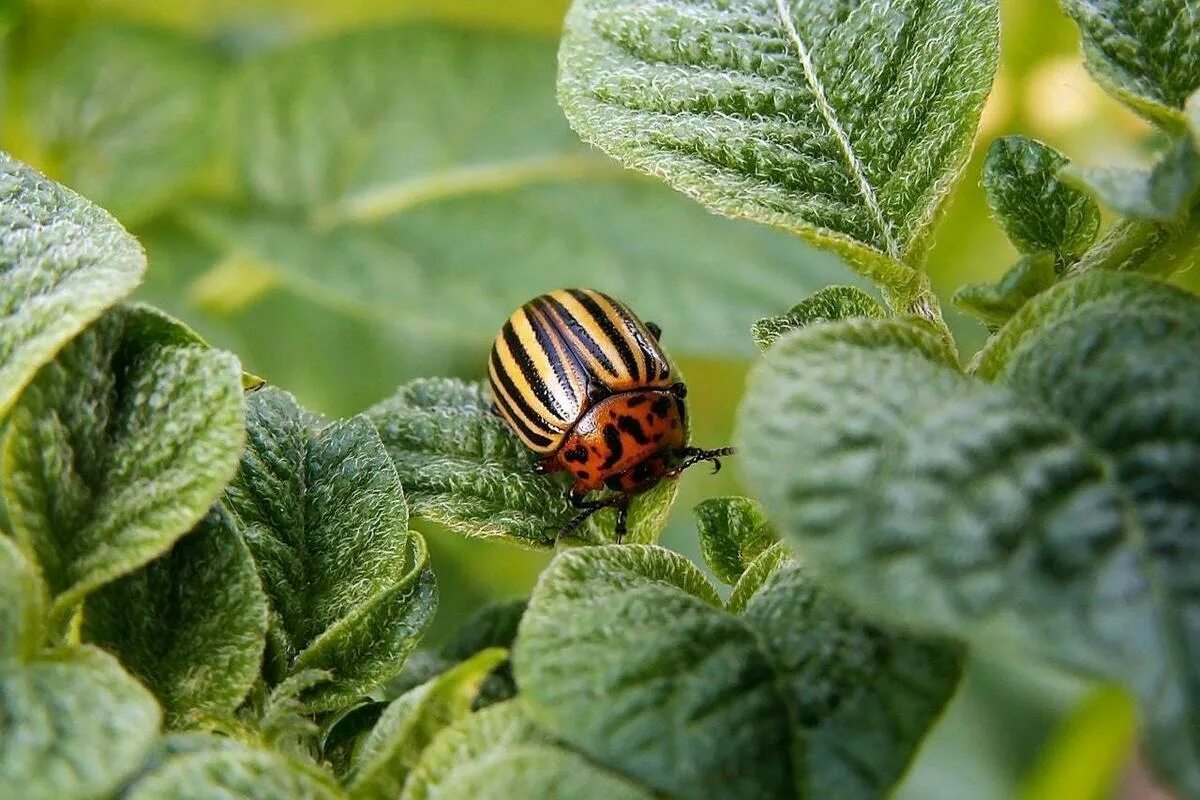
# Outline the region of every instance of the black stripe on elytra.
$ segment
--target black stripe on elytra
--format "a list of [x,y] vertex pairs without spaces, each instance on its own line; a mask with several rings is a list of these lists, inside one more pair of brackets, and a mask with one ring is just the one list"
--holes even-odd
[[620,433],[616,427],[610,423],[605,425],[603,429],[603,436],[606,445],[609,449],[609,453],[607,457],[600,467],[601,470],[607,469],[613,466],[623,456],[623,446]]
[[[522,416],[527,417],[530,421],[540,425],[544,431],[554,431],[553,427],[531,408],[527,404],[501,363],[495,349],[491,353],[492,370],[504,391],[494,393],[494,400],[505,407],[509,418],[522,434],[539,446],[548,446],[552,440],[536,432],[522,420]],[[521,412],[516,414],[515,406]]]
[[522,310],[530,326],[534,333],[539,346],[545,354],[565,394],[570,397],[574,397],[575,392],[572,386],[565,366],[554,344],[553,338],[542,319],[534,315],[529,308],[525,306]]
[[602,367],[611,374],[616,375],[617,371],[586,329],[557,299],[547,296],[545,301],[560,321],[580,343],[584,349],[596,359]]
[[640,445],[644,445],[649,444],[649,439],[646,435],[640,423],[634,417],[622,415],[618,420],[617,425],[620,430],[628,434]]
[[550,413],[566,424],[574,423],[575,419],[566,419],[562,409],[558,407],[543,378],[539,373],[534,364],[531,356],[521,343],[510,321],[505,323],[502,329],[502,335],[509,349],[511,357],[518,365],[525,383],[529,390]]
[[[614,344],[629,375],[636,379],[641,377],[640,366],[626,340],[613,321],[612,315],[606,313],[592,297],[580,290],[574,289],[568,291],[585,309],[604,333]],[[610,302],[615,312],[620,315],[621,309],[614,303]]]

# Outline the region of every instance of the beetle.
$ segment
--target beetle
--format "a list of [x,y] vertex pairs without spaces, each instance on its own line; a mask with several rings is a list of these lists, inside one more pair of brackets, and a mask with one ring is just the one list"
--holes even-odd
[[[734,448],[702,449],[688,446],[686,384],[677,378],[659,342],[662,330],[653,323],[643,323],[626,305],[603,293],[588,289],[561,289],[538,296],[519,307],[503,325],[493,344],[488,365],[494,412],[503,419],[525,446],[540,457],[534,469],[541,473],[568,471],[573,481],[566,498],[579,512],[557,535],[567,535],[598,510],[611,507],[617,509],[616,536],[618,543],[626,532],[628,508],[632,497],[700,462],[712,461],[717,472],[722,457],[734,454]],[[588,494],[609,489],[610,495],[588,500]]]

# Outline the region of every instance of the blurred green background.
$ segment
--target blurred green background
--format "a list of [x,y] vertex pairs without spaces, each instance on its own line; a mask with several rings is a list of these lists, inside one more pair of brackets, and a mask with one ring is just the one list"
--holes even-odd
[[[583,284],[612,292],[665,329],[664,342],[690,383],[695,441],[706,446],[727,444],[745,373],[754,356],[747,327],[826,284],[858,282],[840,263],[781,233],[714,217],[648,179],[626,173],[577,142],[554,103],[555,48],[566,0],[174,0],[0,0],[0,146],[113,211],[147,247],[151,270],[139,296],[187,320],[212,342],[237,352],[248,369],[295,393],[309,407],[334,417],[356,413],[422,374],[482,378],[489,339],[514,306],[544,289]],[[976,658],[960,693],[899,794],[902,798],[1106,797],[1131,750],[1131,711],[1123,694],[1040,672],[995,654]],[[1082,69],[1075,30],[1055,4],[1044,0],[1003,0],[1003,65],[981,126],[980,142],[1005,133],[1032,134],[1086,164],[1138,162],[1158,144],[1148,126],[1098,90]],[[988,215],[979,183],[980,146],[941,224],[929,270],[964,352],[976,349],[986,332],[948,306],[948,296],[963,282],[997,279],[1016,255]],[[441,638],[482,602],[527,593],[548,555],[429,531],[442,599],[434,637]],[[739,492],[736,467],[717,475],[686,475],[664,543],[699,558],[688,509],[703,496]]]

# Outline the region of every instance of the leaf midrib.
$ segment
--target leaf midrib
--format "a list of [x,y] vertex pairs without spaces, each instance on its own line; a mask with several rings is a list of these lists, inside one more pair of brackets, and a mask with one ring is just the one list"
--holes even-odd
[[849,171],[857,183],[865,204],[883,238],[887,255],[896,260],[900,261],[900,249],[891,232],[891,228],[883,214],[877,198],[851,142],[828,99],[811,59],[807,45],[800,36],[792,18],[788,0],[775,0],[776,11],[788,37],[795,47],[806,79],[813,93],[817,108],[843,154]]

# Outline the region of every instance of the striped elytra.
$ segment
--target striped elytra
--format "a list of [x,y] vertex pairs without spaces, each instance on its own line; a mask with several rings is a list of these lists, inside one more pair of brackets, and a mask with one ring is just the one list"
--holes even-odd
[[[488,363],[494,410],[529,449],[540,456],[539,472],[568,471],[573,479],[567,498],[581,511],[558,535],[566,534],[599,508],[617,508],[617,539],[624,535],[629,498],[701,461],[712,461],[719,467],[719,457],[733,453],[732,449],[704,450],[687,446],[686,386],[672,379],[672,369],[658,342],[660,332],[655,325],[643,323],[624,304],[596,290],[564,288],[541,295],[520,306],[505,322],[494,343]],[[608,488],[615,493],[600,500],[586,501],[587,493]]]

